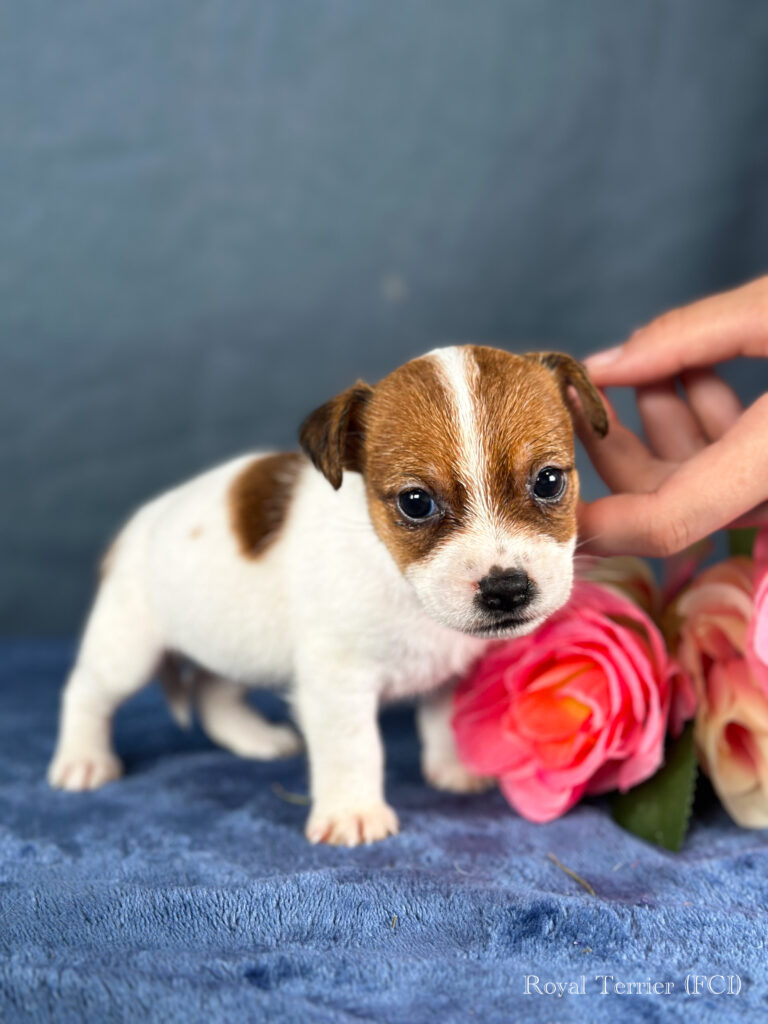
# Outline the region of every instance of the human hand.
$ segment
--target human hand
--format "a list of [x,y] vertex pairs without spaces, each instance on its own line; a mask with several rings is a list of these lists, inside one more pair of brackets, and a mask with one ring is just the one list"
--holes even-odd
[[[634,386],[648,445],[621,424],[609,406],[610,428],[606,438],[599,440],[576,413],[577,431],[600,476],[615,494],[580,507],[579,522],[582,550],[603,554],[671,555],[726,525],[757,525],[768,520],[768,393],[745,409],[732,389],[710,367],[733,356],[768,357],[768,275],[742,287],[666,313],[632,335],[625,344],[584,361],[597,387]],[[758,364],[757,372],[768,387],[766,364]],[[685,398],[677,394],[676,379],[683,385]]]

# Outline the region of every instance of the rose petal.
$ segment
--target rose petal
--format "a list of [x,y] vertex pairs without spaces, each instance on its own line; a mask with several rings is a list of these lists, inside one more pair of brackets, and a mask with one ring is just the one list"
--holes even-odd
[[513,782],[503,775],[499,782],[501,790],[511,805],[520,815],[533,822],[544,823],[556,819],[577,803],[583,794],[583,788],[553,790],[534,775],[524,782]]
[[670,700],[673,669],[660,633],[651,620],[622,593],[603,585],[578,581],[571,602],[533,634],[496,647],[457,690],[454,723],[459,754],[474,770],[500,777],[502,790],[517,811],[534,821],[551,820],[572,806],[586,790],[601,791],[610,784],[625,787],[652,773],[660,761]]

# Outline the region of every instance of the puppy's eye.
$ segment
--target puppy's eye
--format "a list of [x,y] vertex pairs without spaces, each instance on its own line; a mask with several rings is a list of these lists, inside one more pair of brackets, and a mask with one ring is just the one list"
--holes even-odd
[[423,521],[435,515],[438,510],[437,504],[427,491],[419,488],[411,488],[400,493],[397,498],[397,505],[399,510],[408,520]]
[[564,494],[567,481],[566,473],[559,468],[548,466],[540,470],[533,485],[533,493],[536,498],[542,501],[551,502],[559,500]]

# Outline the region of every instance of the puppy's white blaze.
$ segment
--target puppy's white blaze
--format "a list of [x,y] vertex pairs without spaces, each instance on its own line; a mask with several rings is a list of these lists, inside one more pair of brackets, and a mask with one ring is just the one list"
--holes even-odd
[[516,629],[515,635],[528,631],[566,602],[571,591],[574,539],[562,543],[520,527],[500,522],[492,502],[489,460],[486,446],[491,441],[477,401],[479,367],[472,351],[462,347],[449,347],[429,353],[437,368],[456,427],[453,441],[459,474],[467,489],[470,514],[465,528],[458,537],[439,546],[432,556],[406,570],[406,576],[415,587],[425,607],[441,622],[458,629],[470,629],[482,623],[484,617],[474,605],[476,580],[485,575],[494,564],[524,570],[535,584],[538,595],[527,610],[534,625]]
[[494,526],[494,513],[489,500],[490,483],[484,438],[472,387],[479,373],[477,362],[468,348],[454,346],[433,350],[429,355],[438,365],[440,377],[454,412],[457,426],[456,453],[467,489],[470,507],[477,517],[483,520],[490,526]]

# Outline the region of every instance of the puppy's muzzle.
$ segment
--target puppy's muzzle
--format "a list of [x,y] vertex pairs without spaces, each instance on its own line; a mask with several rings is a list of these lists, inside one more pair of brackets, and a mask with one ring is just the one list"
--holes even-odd
[[536,586],[524,571],[507,569],[500,569],[493,567],[486,576],[479,581],[475,601],[478,608],[487,613],[497,616],[521,613],[533,600],[536,595]]

